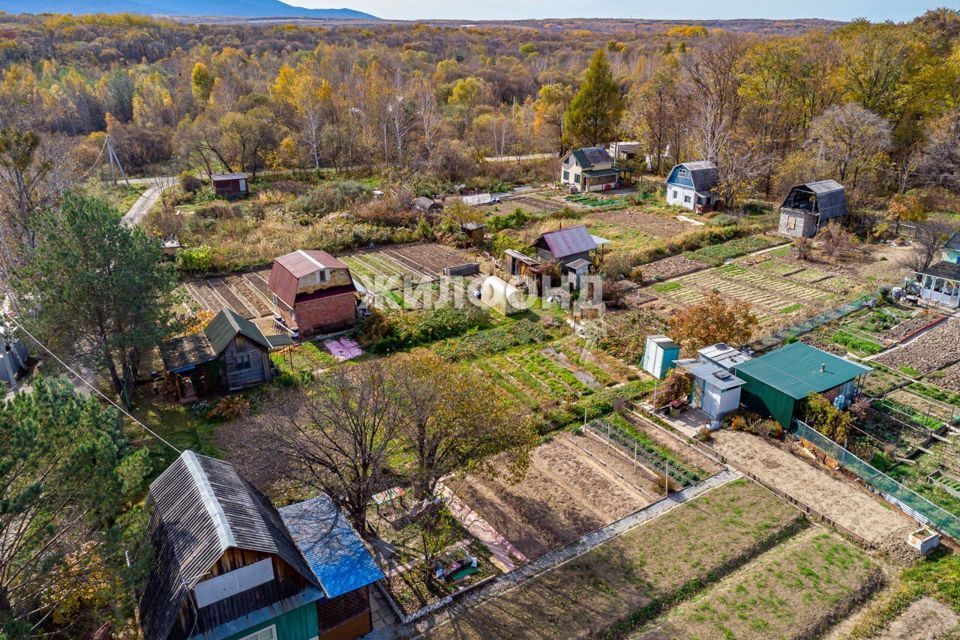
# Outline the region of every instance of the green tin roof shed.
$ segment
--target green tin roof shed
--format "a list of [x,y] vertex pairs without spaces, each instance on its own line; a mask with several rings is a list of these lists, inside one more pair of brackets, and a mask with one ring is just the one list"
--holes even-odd
[[824,393],[847,384],[870,372],[871,369],[798,341],[735,367],[736,375],[748,383],[743,387],[743,401],[750,409],[766,411],[785,427],[789,427],[794,416],[797,403],[808,397],[810,393]]

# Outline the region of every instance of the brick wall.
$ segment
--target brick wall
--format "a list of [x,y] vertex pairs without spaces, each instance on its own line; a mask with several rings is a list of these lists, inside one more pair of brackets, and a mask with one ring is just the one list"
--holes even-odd
[[356,295],[352,292],[347,292],[342,294],[296,303],[295,308],[296,323],[302,335],[331,332],[349,327],[355,322],[356,312]]

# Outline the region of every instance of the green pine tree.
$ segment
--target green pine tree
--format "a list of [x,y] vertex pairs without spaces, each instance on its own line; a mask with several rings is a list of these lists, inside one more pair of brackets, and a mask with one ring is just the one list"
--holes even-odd
[[582,146],[594,146],[611,142],[616,139],[619,124],[625,107],[618,83],[614,79],[610,66],[602,49],[592,57],[583,82],[578,92],[569,105],[564,116],[565,133],[572,144]]

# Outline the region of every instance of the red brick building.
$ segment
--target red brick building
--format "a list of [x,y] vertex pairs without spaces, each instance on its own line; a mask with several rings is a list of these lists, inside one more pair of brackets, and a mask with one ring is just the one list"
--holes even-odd
[[341,330],[352,326],[356,320],[357,294],[347,265],[324,251],[312,251],[298,250],[275,259],[270,276],[269,288],[273,296],[273,300],[285,325],[304,336]]

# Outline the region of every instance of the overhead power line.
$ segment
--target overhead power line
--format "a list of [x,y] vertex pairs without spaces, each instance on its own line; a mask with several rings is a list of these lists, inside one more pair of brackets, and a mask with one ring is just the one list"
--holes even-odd
[[123,407],[103,393],[49,348],[21,324],[6,310],[0,309],[13,325],[30,338],[42,349],[59,363],[63,367],[77,378],[82,383],[155,438],[178,453],[183,453],[180,449],[158,434],[123,408]]

